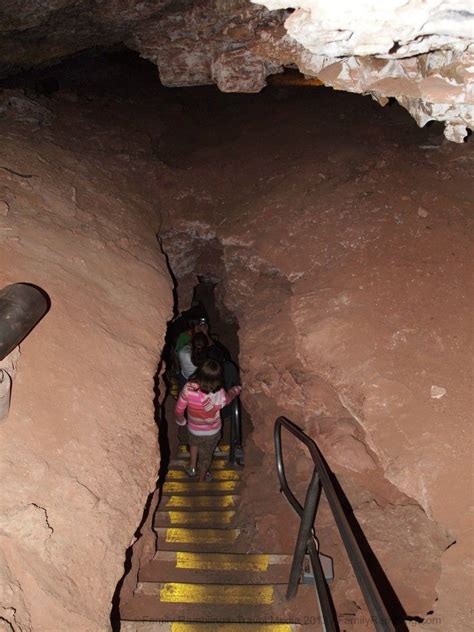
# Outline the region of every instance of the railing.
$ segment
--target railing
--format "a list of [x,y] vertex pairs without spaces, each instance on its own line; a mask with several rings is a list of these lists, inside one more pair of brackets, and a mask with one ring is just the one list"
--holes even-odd
[[236,462],[243,465],[242,431],[241,408],[240,397],[235,397],[230,405],[230,428],[229,451],[229,463],[233,466]]
[[[366,602],[375,629],[379,632],[395,632],[395,628],[379,593],[331,480],[329,470],[324,461],[315,442],[291,421],[283,417],[276,418],[274,433],[277,469],[280,483],[280,489],[301,519],[287,590],[287,598],[291,599],[296,595],[302,571],[305,555],[309,554],[314,575],[323,625],[326,632],[338,632],[339,628],[330,593],[321,564],[314,536],[314,523],[321,493],[324,491],[362,593]],[[308,447],[314,463],[314,467],[303,507],[289,488],[285,473],[282,450],[282,427]]]

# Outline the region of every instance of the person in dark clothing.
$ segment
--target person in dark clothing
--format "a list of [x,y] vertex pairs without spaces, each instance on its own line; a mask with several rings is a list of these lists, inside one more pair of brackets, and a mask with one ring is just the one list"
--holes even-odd
[[193,336],[190,343],[181,348],[178,354],[178,358],[180,367],[180,372],[178,379],[179,388],[181,389],[189,378],[208,357],[207,351],[208,349],[208,337],[201,332],[197,332]]

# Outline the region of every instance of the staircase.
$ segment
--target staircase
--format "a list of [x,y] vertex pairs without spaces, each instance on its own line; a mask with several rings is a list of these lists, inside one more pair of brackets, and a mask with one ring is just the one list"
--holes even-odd
[[213,481],[201,483],[189,478],[183,470],[188,458],[185,446],[180,446],[177,459],[171,462],[160,505],[155,518],[155,529],[158,534],[158,551],[154,559],[140,570],[138,586],[132,599],[121,606],[121,632],[296,632],[314,632],[322,630],[320,626],[314,585],[301,585],[296,598],[288,603],[285,597],[292,556],[265,550],[265,546],[255,542],[252,536],[239,528],[239,505],[241,490],[241,469],[228,464],[228,446],[222,446],[215,455],[212,467]]

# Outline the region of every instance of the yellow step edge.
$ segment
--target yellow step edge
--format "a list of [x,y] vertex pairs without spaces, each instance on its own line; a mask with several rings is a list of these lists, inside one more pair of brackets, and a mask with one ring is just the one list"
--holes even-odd
[[209,554],[186,552],[176,552],[176,568],[185,569],[212,570],[218,570],[262,572],[267,571],[269,563],[269,555],[248,554],[248,555],[229,554],[209,553]]
[[[217,470],[212,472],[212,480],[231,480],[238,481],[241,477],[239,472],[232,470]],[[186,480],[189,482],[190,477],[186,473],[184,470],[174,469],[170,469],[167,474],[167,480]]]
[[122,632],[296,632],[300,630],[300,626],[296,624],[248,623],[204,623],[172,622],[146,622],[142,621],[138,622],[122,621],[121,626]]
[[214,604],[245,605],[269,605],[273,603],[274,585],[248,585],[203,584],[168,582],[163,583],[141,582],[139,586],[139,592],[148,595],[157,595],[162,603]]
[[192,623],[172,622],[170,625],[170,632],[295,632],[297,628],[291,624],[271,624],[231,623],[227,624],[197,623]]
[[188,508],[197,509],[201,508],[224,509],[237,506],[238,501],[238,497],[231,495],[224,495],[220,496],[175,496],[163,497],[162,503],[160,507],[173,509]]
[[[219,445],[216,449],[217,452],[229,452],[231,447],[227,444],[222,444],[224,445]],[[178,447],[178,452],[181,453],[187,453],[188,451],[188,446],[185,444],[180,444]]]
[[158,534],[164,533],[166,543],[201,544],[230,544],[236,541],[240,534],[240,529],[197,529],[175,528],[158,528]]
[[[230,466],[227,460],[222,458],[213,458],[211,465],[211,470],[231,469],[235,469],[231,466]],[[170,469],[178,469],[182,470],[187,465],[185,459],[175,460],[171,461],[169,465]]]
[[235,511],[164,511],[159,511],[157,516],[162,515],[168,517],[170,524],[189,524],[210,523],[218,525],[227,525],[231,523],[236,514]]
[[171,481],[165,483],[163,487],[163,492],[182,492],[193,491],[197,492],[228,491],[235,491],[238,487],[240,481],[227,481],[205,482],[201,483],[197,482],[177,482]]

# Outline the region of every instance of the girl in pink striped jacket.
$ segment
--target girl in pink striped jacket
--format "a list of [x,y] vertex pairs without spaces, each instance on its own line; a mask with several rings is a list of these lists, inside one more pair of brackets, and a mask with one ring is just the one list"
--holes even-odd
[[[241,386],[234,386],[227,393],[223,387],[223,369],[220,363],[211,359],[207,359],[199,367],[180,392],[175,409],[177,424],[183,426],[188,424],[188,430],[190,450],[190,460],[189,467],[184,469],[189,476],[194,477],[198,475],[197,467],[199,462],[199,481],[212,480],[209,470],[212,460],[214,451],[218,444],[221,434],[221,423],[220,411],[234,399],[241,391]],[[183,414],[187,408],[187,420]]]

